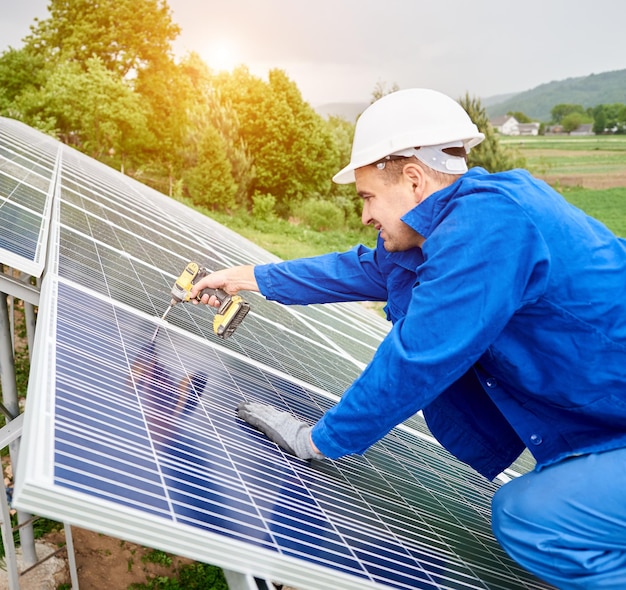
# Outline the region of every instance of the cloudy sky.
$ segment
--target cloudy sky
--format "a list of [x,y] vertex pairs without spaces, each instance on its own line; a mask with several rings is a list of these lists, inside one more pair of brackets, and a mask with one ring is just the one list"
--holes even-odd
[[[470,2],[462,0],[236,0],[169,0],[173,19],[183,30],[173,46],[178,56],[194,50],[215,70],[231,68],[235,64],[246,64],[254,75],[264,76],[270,68],[283,68],[312,105],[347,101],[368,102],[375,85],[435,88],[457,98],[467,93],[482,98],[530,89],[547,82],[626,68],[626,2],[622,0],[596,0],[590,3],[579,0],[477,0]],[[48,0],[0,0],[0,52],[11,46],[19,48],[35,17],[46,18]]]

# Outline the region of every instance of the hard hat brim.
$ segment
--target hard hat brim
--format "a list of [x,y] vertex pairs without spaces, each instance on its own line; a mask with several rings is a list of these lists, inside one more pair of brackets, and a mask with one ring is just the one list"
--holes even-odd
[[355,169],[352,164],[348,164],[348,165],[338,172],[332,177],[333,182],[337,184],[349,184],[355,182],[355,176],[354,171]]

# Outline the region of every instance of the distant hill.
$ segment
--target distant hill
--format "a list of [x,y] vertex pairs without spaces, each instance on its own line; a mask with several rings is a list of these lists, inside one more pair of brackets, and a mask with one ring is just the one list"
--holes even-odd
[[514,92],[510,93],[481,98],[481,105],[486,109],[493,106],[507,101],[515,96],[520,93]]
[[519,111],[536,121],[549,122],[551,118],[551,109],[558,104],[579,104],[586,108],[595,106],[599,104],[622,103],[626,104],[626,70],[621,70],[550,82],[537,87],[514,95],[502,101],[495,102],[489,98],[481,101],[491,119],[512,111]]
[[339,117],[352,123],[356,122],[358,117],[369,105],[369,103],[360,103],[342,102],[340,103],[328,103],[315,107],[316,112],[325,117],[334,116]]
[[[558,104],[579,104],[586,108],[602,104],[621,103],[626,104],[626,69],[550,82],[520,93],[513,93],[481,98],[481,103],[490,118],[517,111],[524,113],[533,120],[548,123],[551,118],[551,109]],[[330,103],[315,107],[316,111],[323,116],[337,116],[354,123],[359,115],[370,103]]]

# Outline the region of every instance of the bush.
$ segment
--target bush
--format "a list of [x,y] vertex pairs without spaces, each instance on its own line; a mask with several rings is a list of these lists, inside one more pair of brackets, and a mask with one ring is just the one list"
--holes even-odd
[[353,185],[351,189],[354,194],[350,196],[342,195],[334,196],[332,202],[344,212],[345,220],[345,227],[352,230],[359,230],[363,228],[362,221],[362,212],[363,202],[356,194]]
[[310,198],[300,203],[294,208],[293,215],[306,225],[311,229],[317,231],[329,231],[340,230],[344,228],[346,222],[344,209],[331,202],[325,201],[319,198]]
[[270,194],[265,194],[255,193],[252,198],[253,203],[252,210],[253,218],[264,221],[272,221],[275,217],[275,212],[276,198]]

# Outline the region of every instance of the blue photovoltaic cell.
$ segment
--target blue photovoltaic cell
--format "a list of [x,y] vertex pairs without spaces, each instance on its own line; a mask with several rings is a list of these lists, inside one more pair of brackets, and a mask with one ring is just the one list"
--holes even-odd
[[51,186],[54,168],[55,155],[58,149],[54,141],[16,121],[0,117],[0,263],[39,277],[43,268],[50,201],[52,197]]
[[[213,313],[204,306],[178,305],[163,323],[159,319],[169,301],[170,286],[189,260],[197,260],[212,270],[233,264],[269,262],[275,258],[218,224],[68,148],[63,147],[58,170],[58,224],[51,227],[51,251],[41,296],[33,369],[15,500],[21,508],[238,571],[289,583],[302,590],[381,588],[529,590],[547,588],[508,559],[490,532],[490,498],[497,487],[451,457],[433,441],[419,415],[407,422],[414,428],[397,428],[364,454],[335,461],[304,462],[290,456],[236,416],[235,409],[240,400],[260,400],[290,412],[313,424],[366,365],[388,328],[381,319],[356,304],[284,308],[250,292],[251,312],[232,338],[223,342],[212,334]],[[33,154],[54,153],[59,144],[44,136],[15,128],[13,141],[2,144],[27,168],[29,141],[36,145]],[[21,191],[26,203],[33,191]]]

